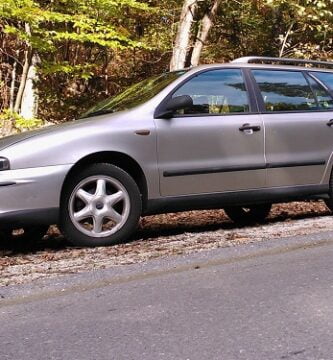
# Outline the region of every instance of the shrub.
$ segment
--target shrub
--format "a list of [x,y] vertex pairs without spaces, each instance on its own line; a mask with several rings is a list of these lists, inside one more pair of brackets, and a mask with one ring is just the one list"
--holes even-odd
[[25,119],[19,114],[8,109],[5,109],[0,115],[0,132],[2,136],[5,136],[26,131],[29,130],[36,129],[44,125],[43,120],[35,118],[29,119]]

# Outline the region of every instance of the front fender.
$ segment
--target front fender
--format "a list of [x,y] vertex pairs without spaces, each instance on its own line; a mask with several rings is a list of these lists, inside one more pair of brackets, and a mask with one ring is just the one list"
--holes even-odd
[[[19,169],[33,168],[50,166],[67,165],[72,166],[82,159],[92,154],[102,152],[115,152],[122,153],[130,157],[140,165],[143,171],[152,195],[159,196],[156,145],[156,132],[153,120],[145,120],[141,121],[133,119],[125,121],[122,117],[109,119],[106,115],[97,118],[93,118],[68,124],[63,127],[58,127],[53,131],[51,127],[49,132],[45,132],[14,144],[0,151],[0,155],[9,159],[12,170]],[[149,131],[149,135],[138,135],[136,130],[144,129]]]

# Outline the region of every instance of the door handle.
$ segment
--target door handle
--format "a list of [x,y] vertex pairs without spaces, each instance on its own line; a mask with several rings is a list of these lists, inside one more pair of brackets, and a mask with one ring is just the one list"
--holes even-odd
[[[238,129],[241,131],[251,130],[254,131],[260,131],[261,129],[262,128],[258,125],[251,125],[248,123],[244,124]],[[331,120],[333,121],[333,119]],[[332,123],[333,126],[333,122]]]
[[327,122],[327,126],[331,127],[332,125],[333,127],[333,119],[331,119]]

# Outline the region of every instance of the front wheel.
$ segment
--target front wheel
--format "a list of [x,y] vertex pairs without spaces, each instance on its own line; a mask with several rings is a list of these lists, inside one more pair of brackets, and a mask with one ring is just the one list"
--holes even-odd
[[261,205],[241,206],[236,206],[228,207],[224,208],[224,210],[228,216],[233,222],[242,224],[255,223],[260,223],[264,221],[268,215],[271,209],[272,204],[259,204]]
[[141,213],[142,206],[140,193],[137,185],[130,175],[121,169],[110,164],[102,163],[91,165],[74,175],[65,186],[61,206],[61,219],[60,226],[63,233],[72,244],[79,246],[103,246],[116,244],[125,241],[134,231],[137,226]]

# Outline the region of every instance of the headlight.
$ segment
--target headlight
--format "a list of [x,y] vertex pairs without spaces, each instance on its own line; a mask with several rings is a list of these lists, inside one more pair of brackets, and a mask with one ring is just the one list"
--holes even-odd
[[0,171],[9,170],[10,168],[10,164],[8,159],[1,157],[0,158]]

